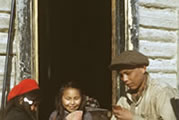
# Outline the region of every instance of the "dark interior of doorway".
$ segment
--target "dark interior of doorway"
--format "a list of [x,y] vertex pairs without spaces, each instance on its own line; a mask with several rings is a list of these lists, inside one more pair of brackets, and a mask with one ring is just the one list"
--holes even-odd
[[71,80],[78,80],[78,82],[82,87],[86,94],[97,99],[100,103],[103,108],[111,109],[111,95],[112,91],[111,84],[111,72],[108,68],[111,58],[111,5],[110,0],[39,0],[39,48],[40,70],[40,76],[41,98],[42,98],[39,112],[40,116],[40,120],[47,120],[50,114],[54,109],[54,100],[60,86],[63,82]]

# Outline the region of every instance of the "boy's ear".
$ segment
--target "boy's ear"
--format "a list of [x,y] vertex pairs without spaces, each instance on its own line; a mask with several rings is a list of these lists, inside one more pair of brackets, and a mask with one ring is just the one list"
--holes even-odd
[[146,71],[146,66],[143,66],[142,69],[142,70],[143,75]]

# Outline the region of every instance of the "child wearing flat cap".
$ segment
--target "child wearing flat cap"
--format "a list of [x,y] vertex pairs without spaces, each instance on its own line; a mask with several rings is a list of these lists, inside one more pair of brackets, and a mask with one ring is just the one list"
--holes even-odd
[[29,79],[23,79],[18,85],[14,86],[10,92],[9,92],[7,100],[7,105],[5,111],[5,115],[3,120],[37,120],[37,109],[39,102],[39,87],[35,80]]
[[126,85],[125,95],[121,96],[120,97],[117,103],[113,108],[113,115],[111,119],[112,120],[177,120],[170,102],[171,98],[178,98],[178,91],[175,89],[167,85],[162,85],[157,82],[157,80],[152,80],[150,77],[149,73],[147,73],[146,68],[149,64],[149,61],[147,57],[141,53],[137,51],[131,50],[133,51],[125,51],[123,52],[118,56],[113,59],[112,60],[110,67],[113,70],[119,71],[118,72],[120,76],[120,80]]

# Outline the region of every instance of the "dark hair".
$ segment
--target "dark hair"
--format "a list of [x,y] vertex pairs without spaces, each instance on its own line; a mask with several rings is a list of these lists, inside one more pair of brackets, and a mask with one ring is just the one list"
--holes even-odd
[[3,116],[6,117],[11,110],[12,108],[17,107],[22,109],[28,114],[35,120],[36,114],[32,112],[31,113],[30,106],[30,105],[26,103],[20,104],[20,99],[24,98],[25,97],[26,97],[31,100],[32,100],[36,103],[39,103],[40,99],[39,92],[39,90],[33,90],[29,92],[15,97],[9,101],[8,102],[4,112],[5,112]]
[[65,89],[70,88],[74,88],[78,90],[79,90],[82,100],[80,105],[79,110],[84,110],[84,105],[85,107],[84,103],[85,99],[85,95],[83,94],[81,89],[77,83],[73,81],[69,81],[71,82],[68,82],[63,85],[62,86],[59,91],[56,97],[55,104],[56,105],[56,109],[58,113],[57,115],[60,116],[59,120],[63,120],[65,116],[64,115],[65,108],[63,107],[62,102],[62,97]]

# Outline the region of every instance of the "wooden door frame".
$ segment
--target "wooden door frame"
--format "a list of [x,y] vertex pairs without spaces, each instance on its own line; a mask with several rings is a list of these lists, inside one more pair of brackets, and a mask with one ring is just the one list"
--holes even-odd
[[18,0],[16,4],[17,4],[17,8],[16,9],[17,13],[18,13],[16,17],[17,19],[17,42],[17,56],[16,75],[16,79],[19,81],[25,78],[30,78],[34,79],[38,82],[39,77],[38,58],[38,0],[27,0],[25,3],[24,0]]
[[[139,25],[138,24],[138,6],[137,2],[138,0],[116,0],[112,0],[111,2],[112,22],[112,56],[111,54],[112,59],[117,56],[122,52],[126,50],[138,49],[138,29]],[[123,86],[119,79],[118,74],[116,71],[112,71],[112,104],[116,104],[117,100],[124,91],[124,84]]]

